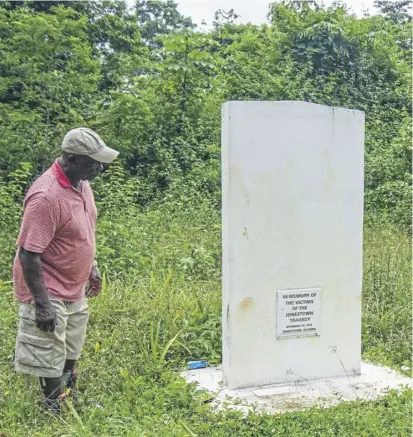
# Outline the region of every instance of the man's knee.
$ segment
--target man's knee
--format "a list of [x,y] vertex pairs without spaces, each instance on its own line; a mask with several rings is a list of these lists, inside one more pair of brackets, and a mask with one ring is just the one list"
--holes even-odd
[[76,311],[69,316],[66,328],[66,360],[76,360],[80,357],[86,337],[86,333],[89,316],[88,306],[85,298],[75,304]]

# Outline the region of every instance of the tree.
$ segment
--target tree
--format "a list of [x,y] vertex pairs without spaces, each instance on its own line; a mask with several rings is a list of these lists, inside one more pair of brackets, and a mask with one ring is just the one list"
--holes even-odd
[[143,1],[136,1],[135,8],[138,22],[143,40],[152,48],[159,48],[161,44],[157,37],[166,35],[173,31],[176,31],[186,29],[192,29],[196,27],[190,18],[182,16],[177,9],[177,3],[172,0],[168,0],[164,1],[160,0],[145,0]]
[[215,28],[218,28],[222,26],[231,24],[235,24],[235,21],[240,17],[239,15],[235,13],[234,9],[228,10],[230,11],[225,11],[221,9],[217,10],[219,11],[215,11],[213,24]]
[[125,2],[119,2],[108,4],[104,2],[100,5],[94,5],[87,15],[89,24],[87,30],[93,54],[101,63],[102,79],[98,87],[108,95],[111,90],[116,91],[127,89],[136,77],[146,74],[148,69],[149,51],[142,39],[140,30],[136,23],[136,16],[127,10]]
[[172,185],[186,184],[212,196],[219,196],[220,105],[227,100],[298,100],[362,110],[366,112],[366,208],[371,214],[394,209],[393,221],[406,224],[409,215],[408,196],[411,172],[410,145],[411,97],[411,50],[412,30],[409,19],[401,17],[408,9],[406,2],[380,3],[384,14],[359,19],[338,2],[327,8],[313,2],[279,1],[271,5],[269,25],[236,25],[236,12],[218,10],[211,30],[198,31],[191,21],[180,14],[174,1],[137,1],[134,9],[129,10],[124,1],[70,2],[57,6],[58,2],[27,2],[0,8],[0,120],[2,156],[0,170],[4,173],[17,169],[22,158],[41,169],[54,157],[64,132],[71,127],[86,124],[100,132],[108,143],[121,151],[120,160],[127,175],[139,176],[139,194],[132,198],[144,203],[160,197]]
[[16,168],[23,155],[41,170],[49,162],[64,133],[68,128],[84,123],[90,118],[99,79],[99,63],[91,58],[91,49],[85,32],[87,21],[70,8],[60,7],[54,9],[54,14],[38,13],[33,14],[24,8],[18,8],[12,11],[0,10],[0,94],[0,128],[2,132],[0,143],[4,151],[0,169]]
[[388,19],[398,24],[402,24],[408,22],[412,20],[412,0],[391,0],[393,1],[385,0],[375,0],[374,6],[379,9],[382,14]]
[[63,6],[70,7],[80,12],[87,10],[87,4],[84,2],[67,0],[69,1],[50,1],[32,0],[14,1],[0,0],[0,7],[7,8],[5,9],[13,10],[20,7],[26,7],[31,9],[37,12],[51,13],[52,9],[56,7]]

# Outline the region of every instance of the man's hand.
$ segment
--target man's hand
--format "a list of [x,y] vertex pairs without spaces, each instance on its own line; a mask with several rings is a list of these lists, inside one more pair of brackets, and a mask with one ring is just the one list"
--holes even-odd
[[56,311],[53,305],[48,301],[45,303],[40,304],[35,302],[35,314],[36,326],[40,329],[47,332],[52,332],[55,330],[57,318],[56,320]]
[[93,266],[90,274],[88,286],[86,290],[86,296],[90,298],[91,297],[96,297],[101,292],[102,286],[102,279],[98,269],[96,266]]

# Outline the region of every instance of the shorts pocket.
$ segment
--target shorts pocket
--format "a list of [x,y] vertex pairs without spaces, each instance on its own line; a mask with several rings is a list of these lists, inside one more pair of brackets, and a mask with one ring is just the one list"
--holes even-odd
[[19,317],[22,319],[28,320],[35,321],[35,309],[34,305],[31,304],[21,303],[19,307]]
[[20,363],[35,367],[44,367],[48,368],[53,367],[53,354],[54,338],[40,337],[33,333],[19,332],[18,335],[16,350],[16,360]]

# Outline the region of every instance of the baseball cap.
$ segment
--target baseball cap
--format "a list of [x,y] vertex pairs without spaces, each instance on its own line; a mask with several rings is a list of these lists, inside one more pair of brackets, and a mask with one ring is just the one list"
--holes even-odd
[[95,160],[102,163],[110,163],[118,157],[119,152],[106,146],[106,145],[97,133],[88,128],[81,127],[70,130],[64,137],[61,148],[63,152],[75,155],[86,155]]

